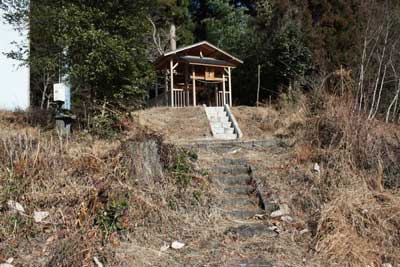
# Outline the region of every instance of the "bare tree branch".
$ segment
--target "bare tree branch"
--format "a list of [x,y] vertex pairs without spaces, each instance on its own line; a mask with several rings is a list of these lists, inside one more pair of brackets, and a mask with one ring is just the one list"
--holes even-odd
[[164,50],[162,48],[160,40],[160,36],[158,35],[157,34],[157,28],[155,24],[151,18],[149,17],[147,17],[147,18],[151,24],[153,28],[153,41],[157,50],[160,55],[162,55],[164,54]]

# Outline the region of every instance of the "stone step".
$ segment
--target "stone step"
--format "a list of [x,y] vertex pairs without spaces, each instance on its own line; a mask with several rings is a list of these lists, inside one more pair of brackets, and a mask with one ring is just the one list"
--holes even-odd
[[193,149],[206,150],[207,152],[214,151],[212,152],[222,153],[229,152],[235,150],[239,148],[250,149],[256,149],[260,148],[267,149],[273,149],[277,150],[276,153],[280,153],[284,150],[283,145],[281,140],[274,138],[263,140],[259,140],[245,141],[237,140],[237,134],[235,140],[208,140],[194,141],[190,141],[190,143],[184,143],[179,145],[180,147],[188,149]]
[[235,219],[240,219],[245,220],[243,219],[248,219],[252,218],[258,214],[263,214],[263,211],[258,209],[252,209],[254,210],[248,209],[237,209],[239,210],[235,210],[225,211],[225,214],[230,217],[237,218]]
[[219,122],[213,122],[209,123],[211,124],[211,127],[222,128],[232,128],[232,122],[228,121],[229,122],[221,122],[217,121]]
[[258,200],[247,197],[234,197],[230,198],[226,198],[221,200],[221,204],[223,208],[236,208],[240,207],[246,209],[246,208],[257,207],[257,201]]
[[216,134],[225,134],[225,129],[223,128],[215,127],[211,126],[212,130],[213,133]]
[[247,259],[242,259],[244,258],[236,259],[231,259],[226,266],[237,267],[271,267],[275,266],[273,261],[272,260],[260,257],[259,258],[251,259],[253,258]]
[[212,123],[215,122],[229,122],[229,117],[225,116],[226,117],[220,117],[213,116],[209,117],[209,121]]
[[212,127],[212,129],[213,133],[218,134],[234,134],[234,129],[232,128],[224,128],[216,127]]
[[234,134],[234,128],[224,128],[224,133],[227,134]]
[[260,223],[251,224],[245,224],[241,225],[238,227],[232,227],[226,230],[225,234],[232,234],[237,235],[241,237],[249,238],[251,237],[258,236],[262,237],[263,236],[274,237],[278,236],[278,233],[271,229],[272,228],[268,225]]
[[223,189],[223,192],[228,194],[235,195],[247,195],[252,192],[253,188],[252,186],[228,186]]
[[225,158],[221,160],[222,165],[223,164],[230,165],[241,165],[243,166],[247,164],[247,161],[244,159],[235,159]]
[[251,177],[247,175],[238,175],[234,176],[215,176],[211,179],[224,185],[246,185],[251,181]]
[[214,137],[215,139],[220,140],[236,140],[238,138],[237,135],[238,134],[227,134],[223,133],[225,134],[215,134]]
[[223,117],[227,116],[227,113],[224,111],[209,111],[207,112],[208,116],[214,116]]
[[210,112],[217,111],[225,111],[225,108],[223,107],[206,107],[206,109],[205,107],[206,111]]
[[218,134],[234,134],[234,128],[223,128],[219,127],[211,126],[213,133]]
[[212,173],[219,174],[219,175],[224,174],[230,175],[249,174],[249,167],[245,166],[217,166],[212,169]]

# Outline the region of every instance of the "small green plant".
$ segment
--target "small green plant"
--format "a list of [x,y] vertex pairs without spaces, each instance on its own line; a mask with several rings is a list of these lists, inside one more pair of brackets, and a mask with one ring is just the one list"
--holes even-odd
[[180,191],[182,189],[187,189],[190,184],[191,184],[193,175],[193,168],[192,164],[189,159],[191,159],[190,154],[189,152],[183,150],[178,152],[175,163],[172,168],[172,173],[175,177],[176,183],[179,187]]
[[202,203],[204,195],[202,191],[201,190],[197,190],[193,192],[193,196],[196,202],[198,203]]
[[177,199],[171,198],[169,198],[167,203],[169,208],[172,210],[176,210],[178,206],[178,204],[176,200]]
[[10,176],[11,177],[7,177],[5,181],[3,181],[3,185],[4,185],[3,189],[0,193],[0,203],[5,203],[7,200],[12,199],[19,199],[21,195],[23,195],[24,190],[26,182],[26,180],[24,184],[24,180],[20,177]]
[[100,114],[97,114],[91,118],[89,125],[90,133],[104,139],[110,139],[115,138],[118,134],[122,132],[124,127],[121,125],[122,115],[116,112],[110,112],[105,110],[101,110]]
[[128,208],[128,201],[125,199],[119,199],[117,200],[113,200],[109,205],[104,208],[102,208],[98,214],[95,219],[95,225],[98,225],[107,238],[111,233],[123,231],[126,228],[123,224],[123,218]]
[[198,154],[195,152],[197,151],[191,150],[187,152],[187,154],[191,161],[194,162],[198,160]]
[[0,232],[0,240],[4,238],[11,233],[16,236],[27,237],[33,237],[37,235],[38,234],[38,230],[36,226],[35,226],[32,218],[25,216],[24,216],[17,213],[16,214],[12,214],[9,216],[5,216],[1,218],[0,223],[3,227],[1,231]]

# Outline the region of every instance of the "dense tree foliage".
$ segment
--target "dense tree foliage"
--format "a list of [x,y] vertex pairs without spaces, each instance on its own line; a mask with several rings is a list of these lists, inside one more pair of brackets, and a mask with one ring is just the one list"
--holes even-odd
[[[30,13],[27,7],[28,1],[2,1],[2,8],[7,10],[5,19],[15,26],[25,25],[30,21],[31,50],[28,59],[26,55],[26,47],[21,46],[9,55],[15,58],[24,59],[30,64],[32,73],[33,104],[44,108],[51,94],[50,85],[67,73],[74,90],[74,104],[79,105],[86,99],[115,102],[137,106],[143,101],[147,90],[152,84],[154,73],[150,62],[169,49],[169,31],[171,24],[176,25],[178,47],[198,41],[207,40],[241,58],[245,63],[235,71],[234,84],[236,103],[254,104],[256,100],[258,67],[261,67],[261,100],[276,96],[295,82],[303,85],[310,79],[309,74],[327,76],[342,69],[350,73],[353,80],[359,78],[363,58],[373,65],[363,66],[362,82],[375,89],[376,71],[380,82],[385,66],[389,71],[389,48],[382,57],[382,48],[397,44],[393,37],[385,42],[385,25],[390,25],[390,36],[395,33],[396,17],[399,9],[397,1],[385,0],[310,0],[306,1],[288,0],[176,0],[63,1],[35,0],[31,2]],[[391,52],[390,62],[396,65],[395,52]],[[393,95],[382,96],[383,101],[392,101]],[[391,82],[392,91],[398,86]],[[369,101],[363,96],[363,105]],[[373,78],[367,79],[367,74]]]
[[148,34],[151,29],[145,18],[149,11],[151,1],[145,0],[137,1],[69,1],[63,4],[60,17],[61,32],[60,41],[63,45],[64,50],[63,57],[67,72],[70,76],[71,82],[76,91],[89,94],[91,98],[123,100],[127,99],[138,100],[144,95],[145,89],[151,80],[151,66],[148,60]]

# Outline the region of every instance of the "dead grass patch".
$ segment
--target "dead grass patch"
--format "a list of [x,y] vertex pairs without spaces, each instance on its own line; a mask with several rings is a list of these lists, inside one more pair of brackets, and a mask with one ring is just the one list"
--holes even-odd
[[[301,207],[309,221],[309,225],[312,227],[313,243],[317,258],[327,266],[380,266],[384,263],[390,263],[394,266],[399,265],[400,245],[399,227],[400,215],[400,199],[396,185],[399,181],[398,171],[395,166],[399,166],[400,158],[396,155],[399,148],[398,137],[399,127],[394,125],[388,125],[378,121],[368,121],[363,115],[353,112],[351,101],[342,98],[325,95],[321,95],[323,101],[316,101],[324,105],[309,114],[306,124],[298,134],[298,142],[293,154],[298,159],[300,154],[304,153],[305,147],[312,147],[314,154],[309,161],[304,161],[306,165],[291,173],[298,173],[310,177],[306,182],[298,180],[295,185],[300,187],[298,196],[293,199],[293,205]],[[321,167],[321,174],[308,173],[314,163],[318,163]]]
[[368,190],[356,190],[352,191],[348,190],[340,193],[337,197],[323,208],[318,225],[317,234],[315,237],[315,248],[318,254],[324,258],[330,265],[349,266],[380,266],[384,263],[390,263],[396,266],[400,263],[400,235],[399,231],[400,227],[400,198],[389,193],[375,193]]
[[[195,171],[190,160],[183,159],[191,156],[180,152],[171,145],[166,145],[160,136],[145,130],[136,130],[137,136],[120,136],[119,140],[102,140],[83,133],[75,135],[68,139],[61,139],[52,133],[6,121],[0,119],[0,124],[5,124],[6,130],[2,128],[0,136],[0,224],[3,226],[0,231],[0,259],[14,257],[16,266],[92,266],[94,255],[113,266],[115,260],[111,243],[118,244],[119,240],[136,231],[137,227],[146,226],[147,232],[164,231],[159,225],[176,226],[180,221],[179,215],[207,204],[208,195],[204,193],[206,186],[201,179],[196,180],[191,178],[202,174]],[[150,165],[152,160],[158,164],[161,173],[153,173],[145,182],[142,176],[148,160]],[[9,209],[7,205],[8,200],[18,201],[25,209],[25,214],[18,214]],[[48,211],[49,215],[42,224],[33,221],[33,211]],[[146,157],[135,157],[142,150],[148,152]],[[144,144],[136,147],[131,147],[135,143]],[[185,183],[180,183],[183,176]],[[149,143],[154,144],[147,149]]]
[[244,135],[244,139],[251,139],[255,140],[260,139],[266,139],[270,138],[273,134],[275,130],[281,126],[281,122],[279,117],[279,113],[274,109],[269,107],[257,107],[239,106],[237,107],[232,107],[231,109]]
[[178,141],[183,140],[187,141],[207,138],[212,136],[207,117],[203,107],[170,108],[166,107],[162,107],[158,108],[152,108],[132,113],[133,120],[142,126],[151,130],[152,131],[157,132],[163,135],[167,141]]

